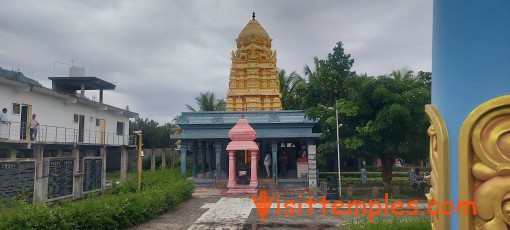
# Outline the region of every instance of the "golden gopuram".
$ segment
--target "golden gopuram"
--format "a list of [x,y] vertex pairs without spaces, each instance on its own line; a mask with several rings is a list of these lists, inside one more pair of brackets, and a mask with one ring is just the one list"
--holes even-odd
[[282,110],[279,76],[276,65],[276,52],[270,49],[272,40],[264,29],[255,18],[255,14],[253,14],[253,19],[249,21],[236,40],[237,44],[237,50],[232,52],[232,64],[229,79],[229,89],[227,93],[227,102],[226,111],[253,111],[276,110]]

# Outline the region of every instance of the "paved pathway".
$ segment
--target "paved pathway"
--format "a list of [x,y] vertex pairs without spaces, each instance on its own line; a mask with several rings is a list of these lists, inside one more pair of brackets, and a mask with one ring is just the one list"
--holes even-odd
[[[289,215],[290,208],[285,209],[284,202],[292,199],[305,201],[309,194],[315,202],[323,198],[313,191],[306,188],[290,188],[270,189],[268,194],[269,196],[279,194],[280,209],[277,208],[277,203],[272,203],[263,223],[250,195],[226,195],[226,189],[219,189],[198,187],[190,200],[182,204],[174,210],[168,212],[149,222],[133,228],[135,230],[158,229],[185,229],[189,230],[208,229],[276,229],[326,229],[330,228],[339,229],[355,220],[354,216],[344,215],[336,216],[331,214],[332,208],[332,204],[326,205],[326,215],[323,215],[323,209],[321,204],[316,204],[312,205],[312,214],[310,217],[307,203],[301,205],[302,210],[301,214],[298,214],[298,208],[294,206],[294,213]],[[426,209],[426,205],[421,203],[417,206],[419,214]],[[298,194],[303,194],[306,198],[298,199]],[[346,204],[338,210],[346,210]],[[380,207],[384,209],[384,204]],[[283,215],[286,210],[287,215]]]

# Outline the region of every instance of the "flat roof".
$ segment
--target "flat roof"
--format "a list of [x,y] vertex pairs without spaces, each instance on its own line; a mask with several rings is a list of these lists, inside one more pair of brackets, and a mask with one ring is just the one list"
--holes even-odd
[[80,90],[83,83],[86,90],[101,90],[99,89],[108,90],[113,90],[117,86],[112,83],[108,82],[96,77],[49,77],[48,79],[52,80],[53,84],[54,84],[59,88],[63,88],[71,90]]

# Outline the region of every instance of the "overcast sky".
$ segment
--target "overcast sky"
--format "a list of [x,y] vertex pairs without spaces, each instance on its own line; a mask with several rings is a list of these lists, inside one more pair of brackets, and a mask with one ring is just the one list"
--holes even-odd
[[[116,91],[106,91],[104,102],[123,109],[127,105],[142,117],[153,119],[161,123],[170,122],[174,116],[185,110],[185,103],[196,107],[193,97],[202,91],[213,91],[221,97],[226,97],[231,61],[230,54],[236,47],[235,39],[251,18],[252,11],[256,11],[256,18],[273,40],[272,46],[278,54],[277,66],[289,72],[296,71],[301,74],[305,65],[313,66],[313,56],[325,59],[338,41],[342,41],[346,52],[354,58],[354,70],[358,73],[381,75],[406,66],[415,71],[431,71],[432,21],[432,0],[355,0],[306,1],[302,0],[273,1],[195,0],[124,0],[88,0],[78,1],[50,0],[46,1],[0,0],[0,68],[18,70],[49,88],[52,84],[47,78],[53,76],[67,76],[71,59],[77,67],[85,67],[86,76],[96,76],[117,85]],[[90,97],[99,92],[87,93]]]

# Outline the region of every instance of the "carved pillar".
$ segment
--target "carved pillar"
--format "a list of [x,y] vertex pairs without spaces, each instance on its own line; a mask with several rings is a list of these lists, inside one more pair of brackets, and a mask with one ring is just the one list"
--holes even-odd
[[459,147],[459,180],[460,194],[459,201],[469,201],[473,200],[476,207],[476,216],[473,216],[473,207],[468,206],[469,215],[460,215],[460,229],[485,229],[489,230],[510,229],[510,95],[499,97],[484,103],[471,112],[464,122],[460,130]]
[[186,176],[187,174],[187,141],[183,140],[181,140],[181,171],[182,175]]
[[215,141],[214,146],[215,146],[216,162],[216,175],[219,179],[221,176],[221,151],[222,145],[220,141]]
[[[426,195],[430,205],[433,202],[439,202],[441,205],[450,200],[450,190],[449,186],[450,182],[450,173],[449,166],[450,162],[449,155],[449,139],[446,125],[440,112],[434,105],[425,105],[425,111],[428,119],[431,124],[427,132],[430,137],[429,157],[431,165],[431,176],[430,180],[431,184],[430,192]],[[441,207],[437,205],[431,207],[432,213],[438,213],[435,215],[431,215],[431,221],[432,229],[445,230],[450,228],[450,217],[441,212]]]
[[198,152],[198,141],[193,141],[192,146],[193,161],[192,172],[193,177],[197,177],[197,170]]
[[278,184],[278,179],[277,181],[278,173],[278,167],[277,163],[278,158],[277,157],[278,143],[277,141],[273,141],[271,142],[272,160],[272,166],[273,172],[272,174],[274,179],[276,183],[277,186]]
[[257,170],[257,151],[251,151],[251,173],[250,186],[258,187]]
[[227,187],[230,188],[231,188],[235,187],[236,183],[236,167],[235,163],[236,159],[235,155],[236,151],[232,150],[230,151],[229,152],[229,179]]
[[205,171],[206,161],[207,163],[206,158],[206,143],[207,142],[203,141],[200,146],[201,146],[201,172],[202,176],[205,176]]
[[213,151],[212,144],[210,141],[206,147],[207,147],[208,162],[208,166],[209,172],[212,172],[213,168],[212,166],[213,164]]

